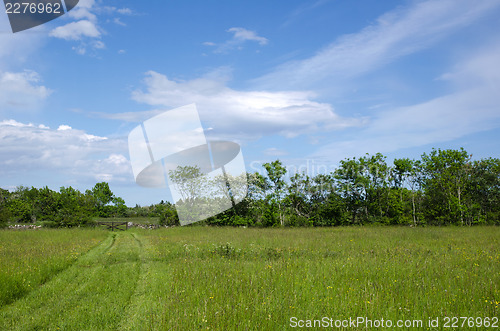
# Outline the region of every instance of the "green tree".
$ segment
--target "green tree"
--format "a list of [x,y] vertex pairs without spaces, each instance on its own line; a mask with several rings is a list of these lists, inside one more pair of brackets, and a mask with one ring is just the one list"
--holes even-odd
[[181,199],[175,200],[178,215],[183,224],[188,224],[206,218],[223,209],[218,205],[228,201],[221,198],[219,191],[215,194],[212,190],[211,183],[208,177],[203,173],[199,167],[195,166],[178,166],[175,170],[170,170],[168,174],[176,192],[180,195]]
[[426,210],[430,218],[440,223],[457,223],[464,224],[464,216],[467,207],[464,203],[464,198],[466,194],[466,190],[469,185],[471,170],[471,156],[462,148],[459,150],[450,150],[433,149],[430,154],[422,154],[423,169],[425,177],[423,182],[425,191],[426,201]]
[[392,169],[392,173],[395,185],[400,194],[400,201],[403,205],[403,197],[406,186],[409,190],[411,201],[412,219],[414,227],[418,224],[417,204],[416,200],[419,195],[418,193],[421,189],[423,177],[422,176],[422,168],[420,160],[412,160],[408,158],[394,159],[394,166]]
[[313,190],[314,182],[308,175],[296,173],[295,175],[290,178],[290,183],[288,187],[288,193],[286,197],[286,204],[290,207],[291,211],[294,215],[304,219],[310,218],[313,211],[313,201],[312,197],[314,193]]
[[127,207],[123,198],[119,197],[113,196],[112,200],[113,206],[112,211],[113,209],[113,215],[116,217],[126,217],[127,215]]
[[87,194],[93,197],[96,212],[98,216],[103,217],[109,217],[109,211],[104,207],[113,201],[114,195],[110,188],[108,183],[104,182],[99,183],[95,184],[91,191],[87,192]]
[[380,152],[372,156],[367,155],[360,159],[360,163],[362,164],[362,176],[366,185],[368,211],[370,215],[381,219],[386,216],[389,204],[388,203],[388,198],[390,194],[389,185],[390,169],[385,161],[385,157]]
[[266,210],[271,208],[266,200],[267,194],[270,188],[270,184],[265,177],[256,172],[254,173],[247,173],[248,193],[244,201],[236,206],[240,213],[238,215],[252,220],[254,224],[260,224],[264,225],[268,222],[265,218]]
[[10,191],[3,189],[0,188],[0,228],[7,226],[7,224],[10,218],[10,212],[7,206],[10,195]]
[[46,186],[38,190],[37,197],[35,201],[35,211],[36,219],[40,221],[52,221],[56,216],[61,206],[60,203],[60,194],[57,192],[51,190]]
[[472,162],[470,180],[468,188],[469,195],[466,203],[468,207],[468,213],[466,219],[467,224],[480,223],[500,223],[500,159],[496,158],[488,158]]
[[349,214],[348,207],[345,202],[345,201],[339,193],[333,191],[328,194],[325,200],[321,203],[316,203],[315,213],[320,221],[315,221],[313,225],[334,225],[336,226],[349,224]]
[[11,193],[8,201],[6,206],[13,222],[19,222],[28,223],[34,221],[33,208],[33,200],[31,199],[33,196],[33,191],[26,187],[22,186],[18,186],[15,191]]
[[159,218],[159,223],[160,225],[169,226],[173,226],[180,225],[179,219],[177,213],[175,206],[167,202],[168,203],[160,204],[161,208]]
[[174,186],[181,196],[183,201],[193,201],[197,198],[205,196],[208,189],[208,182],[202,172],[200,168],[196,166],[179,166],[175,169],[169,171],[169,179],[173,182]]
[[79,226],[87,224],[91,218],[91,214],[89,208],[91,208],[89,197],[83,194],[70,186],[71,187],[61,187],[59,192],[60,196],[60,206],[55,220],[59,226],[66,227]]
[[334,176],[338,185],[340,193],[346,204],[348,210],[351,215],[351,224],[362,223],[358,219],[359,212],[364,210],[366,218],[368,215],[368,211],[366,203],[367,197],[367,178],[363,176],[364,168],[364,163],[360,160],[353,158],[353,159],[340,160],[340,167],[336,169]]
[[[284,217],[284,206],[283,201],[287,186],[284,176],[286,175],[287,171],[283,165],[280,160],[276,160],[270,163],[264,163],[263,166],[267,173],[267,178],[265,178],[265,187],[269,187],[269,193],[267,199],[271,204],[272,207],[276,206],[278,210],[278,215],[279,223],[283,226],[285,222]],[[268,215],[274,218],[272,211],[268,211]]]

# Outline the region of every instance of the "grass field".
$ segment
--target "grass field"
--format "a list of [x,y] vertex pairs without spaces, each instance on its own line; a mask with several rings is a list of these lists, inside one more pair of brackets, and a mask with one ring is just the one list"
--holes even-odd
[[156,217],[128,217],[118,218],[120,217],[106,218],[96,217],[92,219],[97,222],[107,222],[111,221],[120,222],[131,222],[135,224],[158,224],[160,218]]
[[[481,317],[498,318],[500,314],[500,227],[448,228],[416,228],[370,227],[278,229],[184,227],[149,231],[136,229],[125,232],[66,230],[0,231],[1,290],[9,288],[9,282],[17,282],[32,269],[52,264],[58,253],[67,258],[63,268],[58,268],[44,281],[35,282],[14,301],[0,308],[0,330],[197,330],[201,329],[230,330],[278,330],[291,329],[292,321],[321,319],[327,317],[336,320],[364,317],[374,320],[423,320],[423,329],[442,329],[446,317]],[[63,245],[61,249],[38,254],[50,238],[66,237],[79,244],[72,248]],[[427,327],[429,319],[439,318],[439,327]],[[363,325],[346,330],[365,329]],[[4,272],[4,263],[12,267]],[[20,247],[18,255],[13,247]]]
[[83,229],[59,229],[57,230],[38,230],[0,231],[0,307],[12,302],[48,281],[55,275],[67,268],[83,254],[103,240],[108,236],[108,232]]

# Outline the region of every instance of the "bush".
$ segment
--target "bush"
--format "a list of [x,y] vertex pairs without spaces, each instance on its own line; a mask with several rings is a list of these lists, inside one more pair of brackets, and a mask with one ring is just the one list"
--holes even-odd
[[32,207],[30,203],[26,201],[18,199],[15,199],[8,202],[7,207],[12,217],[11,221],[18,223],[28,223],[32,222],[32,213],[33,215]]
[[252,224],[252,221],[243,217],[239,216],[240,215],[236,215],[232,217],[232,225],[235,226],[248,226]]
[[59,223],[58,223],[54,221],[43,221],[40,223],[42,227],[47,228],[55,228],[59,227]]
[[171,226],[180,225],[180,224],[176,210],[169,208],[164,210],[164,212],[160,214],[159,221],[159,225],[164,226]]

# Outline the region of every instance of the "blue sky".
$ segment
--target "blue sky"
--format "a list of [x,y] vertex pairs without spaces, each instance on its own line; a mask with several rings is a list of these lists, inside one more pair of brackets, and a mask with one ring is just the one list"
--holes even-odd
[[84,190],[103,180],[108,181],[114,193],[124,198],[129,205],[154,203],[169,197],[165,190],[141,188],[135,184],[130,164],[127,143],[128,133],[141,122],[167,110],[196,102],[208,138],[239,142],[249,172],[260,170],[260,164],[279,158],[292,168],[299,168],[313,175],[325,169],[331,170],[344,158],[381,152],[391,160],[398,157],[416,158],[433,148],[464,148],[478,158],[500,156],[500,0],[396,1],[343,1],[339,0],[289,1],[120,1],[80,0],[79,5],[67,14],[39,27],[12,34],[6,13],[0,12],[0,186],[9,190],[21,185],[58,189],[64,185]]

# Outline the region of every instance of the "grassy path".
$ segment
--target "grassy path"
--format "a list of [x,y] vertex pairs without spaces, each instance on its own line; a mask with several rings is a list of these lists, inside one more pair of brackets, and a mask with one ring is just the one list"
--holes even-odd
[[35,290],[25,297],[5,307],[0,310],[0,330],[116,330],[125,319],[125,314],[131,298],[135,294],[141,270],[141,259],[142,243],[134,233],[125,233],[113,233],[101,244],[80,258],[76,263],[42,286]]

